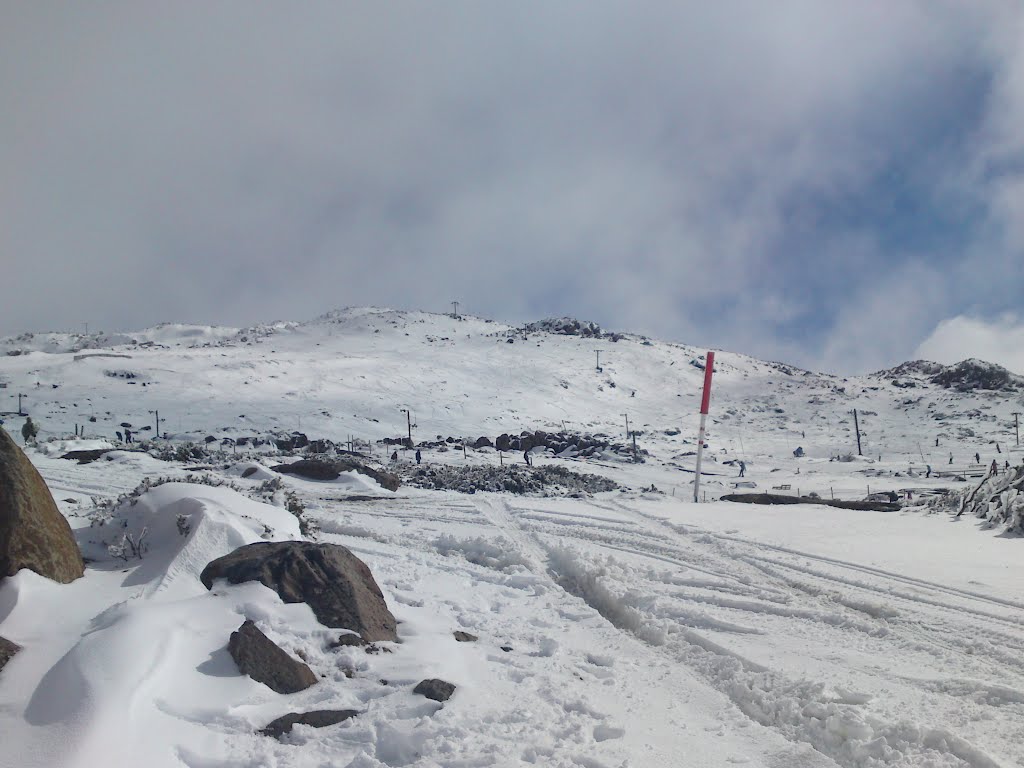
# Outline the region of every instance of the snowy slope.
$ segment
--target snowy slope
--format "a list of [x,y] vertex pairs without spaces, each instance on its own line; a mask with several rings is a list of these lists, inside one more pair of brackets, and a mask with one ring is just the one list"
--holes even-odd
[[[616,340],[529,331],[475,318],[354,308],[306,322],[237,329],[166,327],[87,347],[67,336],[0,359],[1,397],[22,392],[45,441],[29,451],[91,560],[86,577],[63,587],[25,571],[0,583],[0,634],[25,647],[0,674],[0,765],[300,766],[726,766],[1008,766],[1024,764],[1024,604],[1019,540],[977,520],[910,507],[898,512],[861,512],[809,505],[774,507],[689,502],[703,350],[625,335]],[[856,498],[884,489],[924,495],[943,487],[968,488],[976,460],[1018,463],[1011,413],[1022,405],[1015,388],[964,391],[932,380],[946,369],[922,365],[844,379],[723,352],[718,354],[704,487],[710,499],[738,488]],[[349,472],[328,483],[275,475],[268,446],[167,462],[133,450],[115,450],[83,466],[58,457],[67,449],[113,447],[122,421],[143,436],[158,409],[168,444],[303,432],[311,438],[370,440],[378,462],[392,450],[375,441],[406,434],[405,408],[412,412],[415,440],[563,429],[607,435],[625,444],[625,414],[647,461],[635,464],[612,452],[578,461],[537,452],[534,462],[608,476],[624,489],[580,498],[383,488]],[[319,626],[306,606],[284,604],[262,585],[204,588],[197,578],[206,562],[251,540],[299,538],[298,520],[283,507],[302,505],[320,540],[346,545],[369,564],[401,626],[391,653],[329,647],[337,632]],[[239,674],[225,651],[228,635],[246,618],[310,665],[322,681],[303,693],[281,696]],[[352,721],[320,730],[300,726],[281,743],[254,732],[285,711],[359,709]],[[423,450],[426,466],[522,462],[521,454]],[[459,690],[443,707],[411,693],[417,681],[431,676],[450,680]],[[858,409],[865,457],[834,462],[856,451],[851,410]],[[479,636],[477,642],[455,642],[456,629]],[[6,427],[15,435],[22,418],[8,415]],[[953,475],[923,477],[927,465]],[[137,499],[123,497],[147,479]]]

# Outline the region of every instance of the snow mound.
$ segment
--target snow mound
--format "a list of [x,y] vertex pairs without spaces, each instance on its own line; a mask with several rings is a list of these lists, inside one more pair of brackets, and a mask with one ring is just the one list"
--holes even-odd
[[301,538],[297,518],[284,509],[252,500],[229,488],[183,483],[168,483],[152,489],[114,509],[110,517],[98,519],[99,524],[80,531],[80,546],[87,557],[98,562],[141,562],[125,581],[126,585],[145,585],[148,592],[173,591],[185,596],[206,592],[199,579],[202,569],[212,560],[247,544],[262,540],[288,540]]
[[278,475],[258,462],[252,461],[245,461],[234,464],[224,472],[230,476],[244,478],[261,482],[276,479]]
[[114,445],[110,441],[99,439],[69,439],[67,440],[55,440],[39,443],[35,448],[42,454],[48,456],[59,456],[72,451],[83,451],[113,449]]

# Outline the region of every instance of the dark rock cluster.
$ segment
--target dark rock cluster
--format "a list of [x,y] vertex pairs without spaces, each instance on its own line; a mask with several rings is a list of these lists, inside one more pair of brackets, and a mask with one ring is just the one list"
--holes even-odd
[[528,467],[523,464],[508,464],[504,466],[450,466],[444,465],[410,466],[405,476],[406,482],[412,486],[437,490],[452,490],[458,492],[472,494],[478,491],[506,492],[518,495],[551,496],[577,495],[615,490],[619,487],[614,481],[602,476],[574,472],[562,466],[548,465],[537,467]]

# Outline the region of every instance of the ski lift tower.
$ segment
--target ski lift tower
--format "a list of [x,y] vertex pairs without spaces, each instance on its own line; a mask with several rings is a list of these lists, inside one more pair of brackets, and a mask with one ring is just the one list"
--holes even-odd
[[709,409],[711,386],[714,364],[714,351],[708,351],[706,357],[704,383],[700,414],[700,419],[694,483],[694,502],[699,502],[699,488],[701,472],[702,455],[704,446],[706,422]]

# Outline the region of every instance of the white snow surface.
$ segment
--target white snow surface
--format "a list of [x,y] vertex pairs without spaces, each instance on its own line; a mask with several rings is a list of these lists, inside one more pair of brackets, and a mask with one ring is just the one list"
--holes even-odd
[[[690,501],[702,350],[625,335],[619,342],[523,331],[475,318],[361,309],[335,312],[314,321],[235,330],[169,326],[89,351],[130,357],[87,357],[68,340],[0,359],[1,398],[20,391],[40,431],[40,446],[27,448],[89,559],[84,578],[62,586],[26,570],[0,581],[0,635],[24,647],[0,672],[0,766],[352,766],[568,766],[976,767],[1024,765],[1024,543],[1012,530],[910,504],[889,513],[815,505],[753,506],[716,500],[731,490],[860,498],[879,491],[911,492],[914,502],[942,488],[966,488],[992,459],[1018,465],[1011,413],[1022,405],[1017,392],[952,392],[913,372],[842,379],[719,352],[703,483],[708,503]],[[614,479],[622,490],[572,498],[400,488],[392,493],[354,471],[327,483],[276,474],[270,467],[296,459],[221,441],[303,431],[311,438],[370,440],[379,467],[393,449],[375,442],[407,430],[404,408],[411,410],[415,440],[546,430],[603,433],[624,444],[624,413],[647,461],[635,464],[612,452],[586,460],[534,451],[534,465],[554,464]],[[344,545],[368,564],[399,623],[400,643],[330,648],[340,631],[322,627],[305,604],[286,604],[261,584],[203,586],[198,575],[209,561],[249,542],[301,538],[296,501],[319,541]],[[228,637],[246,618],[314,670],[320,682],[303,692],[282,696],[239,673],[226,650]],[[116,440],[123,421],[144,439],[157,410],[172,449],[212,436],[217,455],[165,461]],[[326,729],[297,726],[279,742],[256,732],[282,713],[354,708],[358,716]],[[424,466],[522,462],[522,455],[423,448]],[[444,705],[411,692],[425,678],[443,678],[458,687]],[[60,458],[67,450],[110,450],[88,465]],[[858,410],[865,457],[829,461],[856,452],[851,410]],[[4,407],[6,427],[21,443],[16,405]],[[456,642],[456,630],[476,635],[475,642]],[[409,472],[413,452],[398,451]]]

